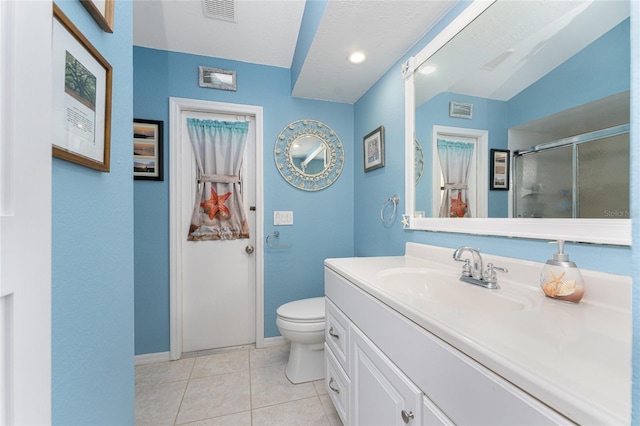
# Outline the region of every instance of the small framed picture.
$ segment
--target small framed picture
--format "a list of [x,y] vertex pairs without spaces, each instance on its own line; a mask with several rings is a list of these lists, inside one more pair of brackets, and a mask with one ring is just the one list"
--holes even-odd
[[210,88],[233,91],[236,91],[236,71],[213,68],[203,66],[199,66],[199,86],[202,87]]
[[491,149],[490,181],[490,190],[509,190],[509,182],[510,152],[509,150]]
[[381,126],[368,134],[363,138],[364,152],[364,171],[367,172],[384,166],[385,155],[384,134],[384,126]]
[[467,103],[452,101],[450,104],[450,109],[449,113],[450,117],[472,119],[473,109],[473,103]]
[[133,124],[133,171],[134,179],[143,180],[163,180],[163,122],[161,121],[138,119],[134,119]]
[[53,62],[53,137],[52,156],[103,172],[109,172],[110,168],[111,103],[112,87],[112,67],[55,3],[53,3],[53,42],[52,46]]
[[114,10],[115,0],[80,0],[82,4],[102,29],[106,32],[113,33],[114,21]]

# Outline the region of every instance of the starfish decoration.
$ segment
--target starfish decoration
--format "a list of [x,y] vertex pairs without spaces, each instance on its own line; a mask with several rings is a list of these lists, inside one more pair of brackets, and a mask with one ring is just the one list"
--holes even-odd
[[451,217],[464,217],[467,208],[467,204],[462,200],[462,192],[458,192],[457,198],[451,198],[451,205],[450,209]]
[[203,207],[206,213],[208,209],[208,215],[211,221],[219,211],[220,212],[228,217],[232,216],[229,210],[224,204],[231,195],[231,191],[219,197],[213,188],[211,188],[211,197],[204,202],[200,203],[200,206]]
[[405,214],[404,214],[402,219],[403,229],[407,229],[409,226],[409,215]]

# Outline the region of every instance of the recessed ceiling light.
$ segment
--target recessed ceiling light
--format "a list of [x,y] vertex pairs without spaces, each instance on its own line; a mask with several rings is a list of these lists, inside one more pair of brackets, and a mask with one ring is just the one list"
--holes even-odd
[[348,56],[349,63],[350,62],[354,64],[358,64],[364,62],[366,58],[365,54],[362,52],[355,52]]
[[436,67],[431,65],[427,66],[425,66],[421,68],[420,67],[419,73],[426,75],[430,74],[436,71]]

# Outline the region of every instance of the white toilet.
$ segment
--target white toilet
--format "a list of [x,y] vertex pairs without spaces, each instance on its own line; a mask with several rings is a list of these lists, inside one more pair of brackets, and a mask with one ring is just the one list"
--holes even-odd
[[324,378],[324,343],[325,321],[325,297],[318,297],[289,302],[277,308],[277,318],[276,323],[281,335],[291,342],[289,359],[285,370],[287,378],[293,383],[299,383],[317,380]]

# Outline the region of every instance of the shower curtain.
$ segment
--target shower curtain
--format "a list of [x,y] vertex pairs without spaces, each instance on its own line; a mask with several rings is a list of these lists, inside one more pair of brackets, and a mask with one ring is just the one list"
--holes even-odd
[[187,127],[198,169],[197,193],[189,230],[188,241],[245,239],[250,237],[243,203],[241,179],[240,174],[249,126],[248,122],[232,122],[187,118]]
[[444,179],[444,190],[439,213],[439,217],[471,217],[469,203],[467,186],[469,174],[469,168],[473,157],[474,147],[473,143],[456,142],[438,139],[437,144],[438,155]]

